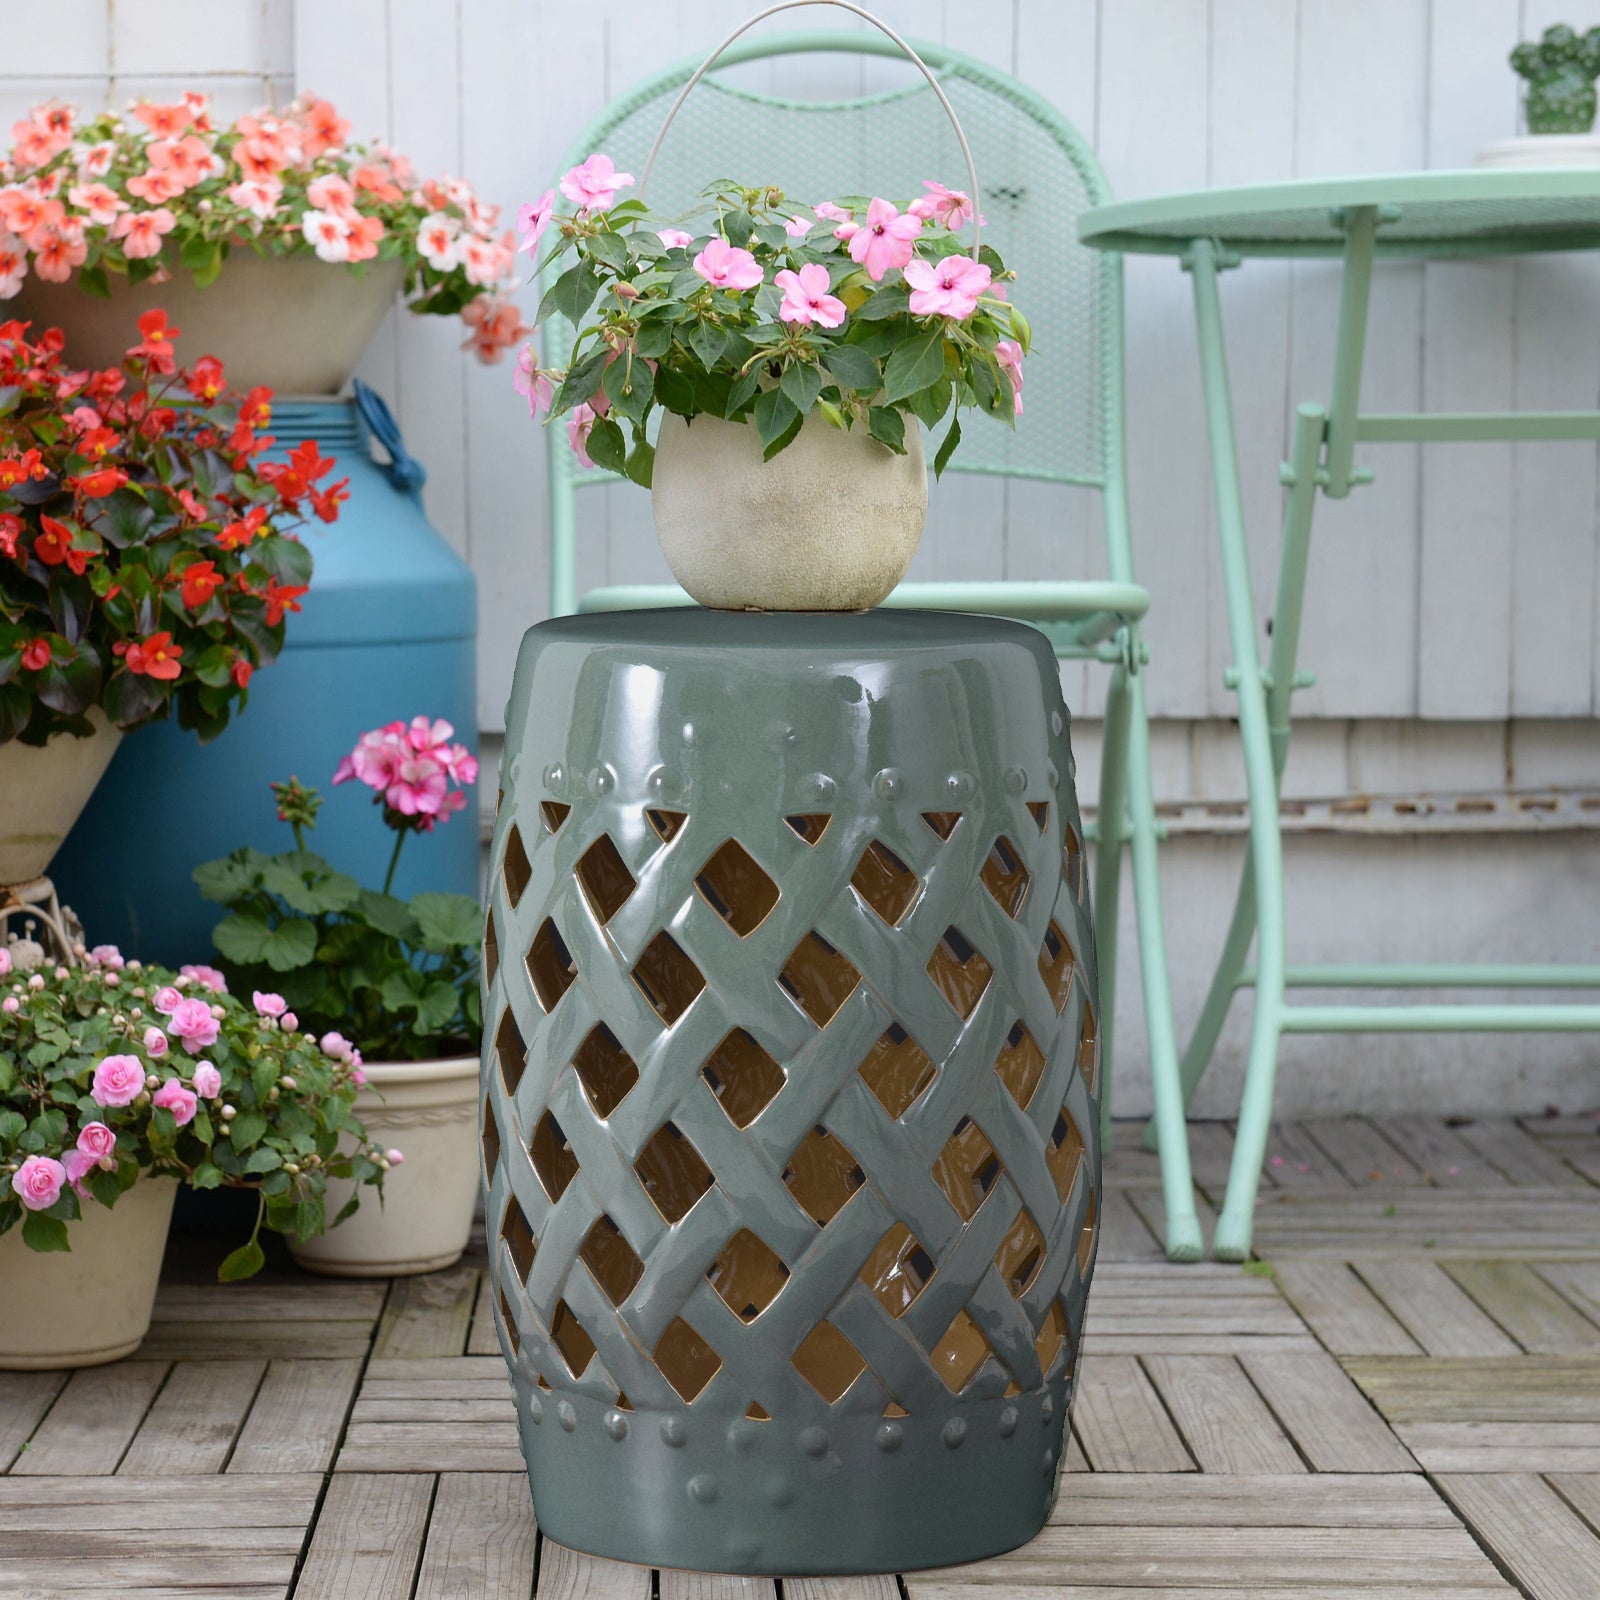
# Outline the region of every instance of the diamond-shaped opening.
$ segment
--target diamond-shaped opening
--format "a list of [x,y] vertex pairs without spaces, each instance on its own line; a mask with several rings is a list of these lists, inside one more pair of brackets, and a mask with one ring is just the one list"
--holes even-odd
[[825,1226],[865,1183],[865,1173],[847,1147],[832,1133],[819,1126],[813,1128],[795,1149],[784,1170],[783,1181],[803,1211],[820,1225]]
[[526,958],[526,964],[537,1000],[547,1013],[553,1011],[575,980],[577,975],[575,961],[553,920],[547,918],[535,935]]
[[499,957],[496,925],[492,910],[486,913],[483,937],[483,954],[485,985],[492,984],[498,968]]
[[993,968],[954,926],[947,928],[928,963],[927,970],[935,985],[954,1010],[964,1019],[970,1017],[993,975]]
[[1018,1213],[995,1255],[995,1263],[1011,1294],[1019,1300],[1034,1282],[1043,1266],[1046,1253],[1046,1242],[1041,1231],[1030,1214],[1023,1208]]
[[662,932],[657,934],[643,952],[630,976],[651,1006],[669,1027],[679,1019],[705,987],[705,979],[688,955],[669,934]]
[[883,1418],[894,1419],[907,1417],[910,1413],[897,1402],[891,1400],[885,1407],[882,1413]]
[[502,875],[508,897],[513,908],[517,906],[531,878],[531,866],[518,827],[513,823],[509,829],[503,862]]
[[867,1362],[844,1335],[830,1323],[823,1321],[814,1328],[796,1350],[791,1362],[801,1375],[830,1405],[838,1402],[866,1369]]
[[1081,904],[1084,897],[1084,859],[1081,841],[1075,832],[1068,826],[1063,847],[1063,868],[1064,876],[1074,899]]
[[590,1229],[579,1250],[579,1255],[613,1305],[622,1306],[644,1273],[644,1265],[609,1215],[602,1214]]
[[930,1361],[940,1377],[953,1394],[959,1394],[977,1374],[991,1353],[990,1345],[964,1308],[956,1316],[930,1355]]
[[481,1124],[482,1128],[481,1139],[486,1184],[491,1184],[498,1165],[500,1153],[500,1139],[498,1127],[491,1105],[486,1101],[483,1106]]
[[1081,1275],[1087,1275],[1093,1258],[1097,1228],[1097,1211],[1094,1194],[1091,1192],[1083,1226],[1081,1230],[1077,1248],[1077,1257]]
[[494,812],[494,816],[498,816],[502,806],[504,797],[504,792],[503,788],[498,788],[497,791]]
[[1020,853],[1009,838],[1002,835],[996,839],[979,875],[984,886],[1006,914],[1013,919],[1017,916],[1027,895],[1030,877]]
[[851,885],[870,908],[889,926],[897,925],[916,899],[921,886],[916,874],[897,854],[875,839],[864,850],[850,880]]
[[638,1069],[608,1026],[599,1023],[585,1038],[573,1057],[572,1065],[597,1115],[603,1118],[609,1117],[638,1081]]
[[632,894],[637,882],[608,834],[603,834],[579,857],[575,871],[581,890],[598,920],[603,926],[611,919]]
[[752,1402],[747,1408],[745,1415],[747,1420],[764,1422],[772,1420],[770,1413],[758,1403]]
[[921,813],[922,819],[933,832],[943,841],[948,841],[961,818],[961,812],[927,812]]
[[898,1119],[936,1080],[937,1070],[932,1061],[902,1026],[893,1022],[879,1037],[859,1069],[860,1075],[868,1088],[893,1118]]
[[739,1128],[747,1128],[781,1090],[786,1080],[784,1071],[765,1049],[744,1029],[735,1029],[725,1037],[703,1066],[701,1074],[730,1120]]
[[503,1083],[508,1095],[514,1095],[526,1065],[526,1046],[509,1005],[504,1012],[496,1033],[495,1048]]
[[705,1274],[711,1286],[735,1314],[746,1323],[754,1321],[776,1297],[790,1276],[789,1268],[765,1242],[749,1229],[741,1229],[725,1245]]
[[831,820],[831,814],[822,813],[788,815],[784,819],[789,828],[808,845],[814,845],[820,841]]
[[1084,1008],[1077,1058],[1079,1067],[1091,1095],[1097,1094],[1100,1063],[1100,1052],[1094,1006],[1086,997]]
[[860,1278],[869,1287],[891,1317],[899,1318],[907,1311],[934,1275],[935,1263],[904,1223],[897,1223],[884,1235],[862,1268]]
[[558,832],[569,816],[571,809],[569,804],[552,800],[548,800],[541,803],[540,809],[543,822],[547,832],[553,835]]
[[1000,1177],[1003,1167],[997,1154],[981,1128],[969,1118],[963,1116],[935,1161],[932,1172],[938,1186],[963,1219],[970,1220]]
[[1084,1151],[1084,1142],[1075,1122],[1064,1105],[1060,1111],[1047,1141],[1046,1161],[1060,1198],[1064,1201],[1074,1184]]
[[579,1170],[579,1164],[567,1141],[561,1126],[550,1112],[546,1110],[537,1124],[529,1146],[532,1163],[542,1185],[553,1201],[560,1199]]
[[670,843],[682,828],[687,819],[687,813],[652,808],[645,811],[646,820],[653,830],[664,842]]
[[1036,1092],[1046,1064],[1046,1056],[1020,1020],[1013,1025],[996,1059],[996,1071],[1003,1084],[1021,1109],[1026,1110]]
[[1073,953],[1065,935],[1056,921],[1052,919],[1047,926],[1038,961],[1039,970],[1058,1014],[1064,1011],[1072,987],[1074,966]]
[[520,1336],[508,1301],[502,1290],[498,1297],[501,1322],[513,1352],[517,1354],[520,1350]]
[[625,1393],[619,1390],[614,1401],[614,1408],[619,1411],[628,1412],[633,1412],[634,1408]]
[[513,1195],[507,1202],[500,1233],[508,1248],[519,1280],[525,1285],[536,1253],[537,1245],[535,1237],[520,1204]]
[[825,1027],[833,1018],[860,981],[860,973],[847,958],[813,930],[795,947],[779,974],[778,983],[817,1027]]
[[1067,1345],[1068,1331],[1065,1316],[1059,1301],[1054,1301],[1034,1344],[1041,1370],[1047,1378]]
[[657,1209],[669,1223],[677,1224],[715,1183],[711,1171],[694,1146],[672,1122],[666,1122],[642,1149],[634,1165],[634,1170]]
[[557,1303],[551,1326],[551,1339],[573,1377],[581,1377],[596,1353],[596,1346],[567,1303],[563,1299]]
[[746,937],[760,925],[779,900],[779,887],[737,840],[729,839],[708,859],[695,880],[695,886],[705,900],[740,938]]
[[710,1382],[722,1365],[721,1359],[705,1340],[681,1317],[673,1320],[662,1334],[654,1353],[656,1365],[685,1402],[692,1403]]
[[1049,818],[1049,802],[1045,801],[1027,802],[1027,808],[1041,834],[1047,829]]

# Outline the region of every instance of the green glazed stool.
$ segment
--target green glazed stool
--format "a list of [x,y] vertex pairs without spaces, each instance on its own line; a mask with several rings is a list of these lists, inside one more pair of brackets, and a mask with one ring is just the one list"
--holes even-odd
[[1095,965],[1066,715],[1050,644],[1031,628],[1001,620],[895,611],[842,616],[682,610],[570,616],[535,626],[523,640],[510,703],[488,899],[482,1140],[497,1327],[516,1391],[521,1439],[540,1525],[555,1541],[602,1556],[666,1567],[772,1575],[891,1571],[964,1562],[1016,1547],[1039,1532],[1054,1498],[1094,1251],[1099,1174]]

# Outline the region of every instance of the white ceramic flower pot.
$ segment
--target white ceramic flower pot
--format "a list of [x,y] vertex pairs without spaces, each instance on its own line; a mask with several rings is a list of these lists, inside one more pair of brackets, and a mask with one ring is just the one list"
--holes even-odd
[[870,437],[863,426],[837,431],[817,412],[807,418],[794,442],[765,463],[756,426],[702,415],[689,422],[670,412],[662,417],[653,474],[652,509],[660,543],[673,576],[692,597],[705,606],[726,609],[852,611],[880,604],[905,574],[920,542],[927,509],[927,480],[921,430],[908,420],[905,455],[896,454]]
[[[369,1140],[383,1148],[398,1148],[406,1159],[385,1175],[382,1204],[373,1188],[363,1187],[358,1210],[341,1225],[302,1243],[290,1240],[290,1248],[301,1267],[332,1276],[383,1277],[429,1272],[451,1265],[465,1251],[479,1184],[477,1138],[479,1060],[474,1055],[427,1062],[366,1064],[367,1083],[358,1095],[352,1114],[364,1124]],[[327,1217],[335,1217],[354,1191],[352,1183],[329,1180],[326,1201]]]
[[1474,165],[1478,168],[1600,166],[1600,135],[1589,134],[1531,134],[1493,142],[1481,148],[1475,156]]
[[85,738],[57,734],[41,747],[25,745],[14,739],[0,747],[0,885],[20,884],[43,875],[104,773],[121,738],[121,732],[96,706],[88,712],[96,732]]
[[66,335],[66,355],[72,364],[98,368],[118,366],[127,348],[138,342],[137,318],[146,310],[160,307],[180,332],[175,344],[180,365],[189,366],[206,354],[222,360],[229,386],[242,391],[257,385],[270,386],[277,395],[337,394],[346,384],[402,285],[404,266],[398,261],[373,261],[359,278],[350,268],[305,255],[267,259],[246,245],[234,247],[218,279],[204,288],[197,287],[190,271],[179,269],[166,281],[130,285],[125,277],[112,274],[110,299],[85,295],[72,280],[57,286],[30,274],[5,315],[34,321],[35,329],[60,326]]
[[71,1252],[36,1253],[23,1244],[20,1224],[0,1238],[0,1370],[73,1369],[113,1362],[134,1352],[148,1332],[178,1181],[169,1177],[142,1177],[109,1209],[93,1201],[83,1203],[81,1220],[68,1224]]

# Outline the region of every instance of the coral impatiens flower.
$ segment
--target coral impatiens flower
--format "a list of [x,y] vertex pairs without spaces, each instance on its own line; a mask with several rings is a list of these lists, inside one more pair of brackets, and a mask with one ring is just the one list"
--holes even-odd
[[870,201],[864,224],[849,237],[849,254],[854,261],[864,266],[872,281],[880,281],[889,270],[905,267],[912,259],[915,239],[924,225],[920,217],[901,214],[893,204],[881,198],[875,198]]
[[163,631],[151,635],[141,642],[130,644],[124,658],[128,671],[136,675],[146,675],[157,680],[173,680],[180,676],[182,668],[177,658],[183,654],[182,647],[174,644],[170,631]]
[[560,179],[559,186],[563,195],[583,212],[609,209],[614,202],[616,193],[620,188],[633,185],[635,180],[631,174],[616,172],[611,158],[603,154],[592,154],[585,162],[571,169]]
[[117,218],[111,230],[111,236],[122,241],[125,254],[132,260],[157,256],[163,248],[162,239],[175,228],[177,219],[172,211],[163,205],[153,210],[142,212],[126,212]]
[[182,103],[164,105],[141,101],[133,106],[133,115],[157,138],[169,138],[182,134],[194,122],[194,113],[189,105]]
[[713,237],[692,262],[694,270],[713,287],[741,291],[758,287],[763,281],[763,269],[749,250],[733,246],[722,237]]
[[809,263],[796,272],[787,270],[776,273],[774,283],[785,295],[778,315],[781,321],[805,324],[816,323],[825,328],[837,328],[845,321],[846,309],[843,301],[829,292],[830,281],[827,267],[819,263]]
[[87,245],[82,224],[68,219],[55,226],[36,229],[28,238],[28,243],[33,252],[35,273],[43,280],[57,283],[69,281],[74,269],[83,264],[87,256]]

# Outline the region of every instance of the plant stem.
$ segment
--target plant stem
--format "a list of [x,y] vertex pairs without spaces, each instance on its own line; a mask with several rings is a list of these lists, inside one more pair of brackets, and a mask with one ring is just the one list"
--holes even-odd
[[401,851],[407,836],[406,831],[398,831],[395,847],[390,859],[383,887],[383,894],[388,895],[391,889]]

